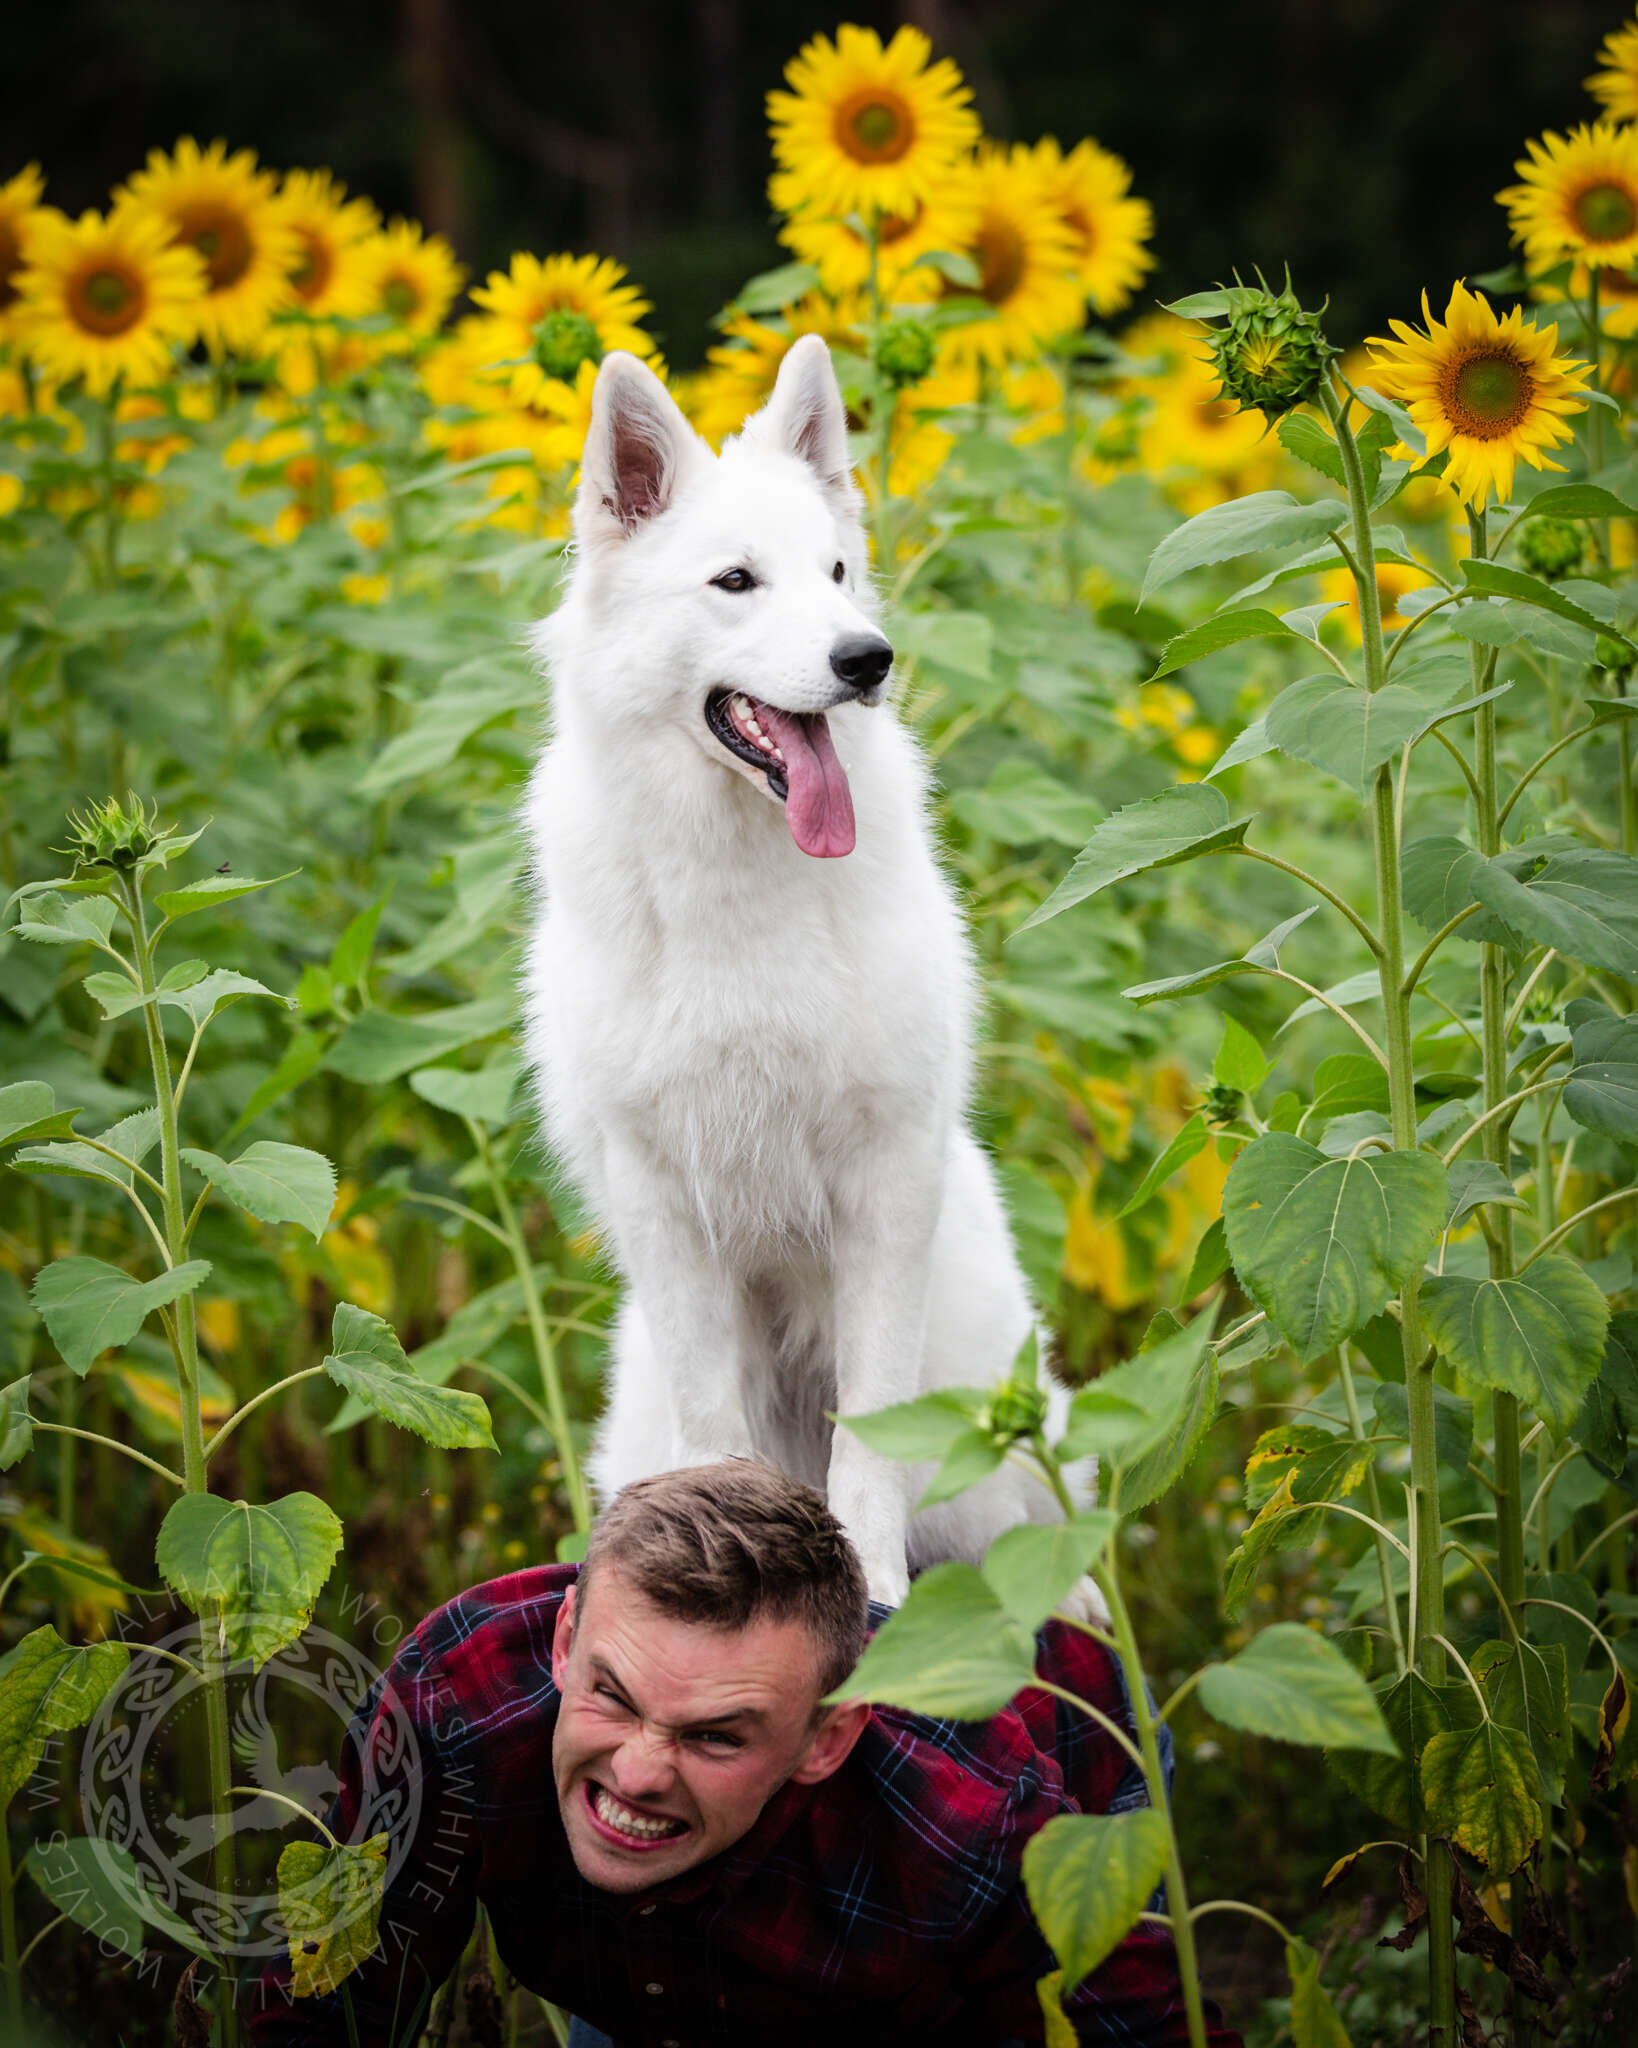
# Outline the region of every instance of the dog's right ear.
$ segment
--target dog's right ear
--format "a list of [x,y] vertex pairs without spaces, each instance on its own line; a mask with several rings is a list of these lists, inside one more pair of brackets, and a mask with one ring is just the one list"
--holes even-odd
[[632,354],[616,350],[603,359],[596,382],[575,507],[575,530],[583,547],[626,539],[672,502],[681,480],[709,453],[655,373]]

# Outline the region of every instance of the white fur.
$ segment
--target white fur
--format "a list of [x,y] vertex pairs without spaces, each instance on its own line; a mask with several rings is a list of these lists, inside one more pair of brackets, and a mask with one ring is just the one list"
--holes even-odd
[[[628,1290],[613,1344],[613,1385],[593,1464],[603,1497],[640,1475],[733,1454],[756,1454],[823,1488],[860,1549],[875,1598],[902,1600],[908,1563],[979,1556],[1002,1527],[1052,1513],[1043,1491],[1012,1468],[906,1527],[919,1475],[876,1457],[824,1412],[866,1412],[945,1384],[988,1386],[1006,1373],[1033,1316],[989,1162],[966,1127],[975,982],[961,915],[930,844],[923,758],[891,707],[846,701],[828,715],[854,798],[858,843],[846,858],[812,859],[798,849],[761,771],[734,759],[704,724],[706,696],[725,686],[797,712],[830,706],[837,691],[829,654],[839,637],[872,630],[876,610],[846,451],[845,420],[824,344],[812,338],[793,347],[765,410],[715,459],[643,365],[612,355],[601,368],[576,511],[576,554],[562,605],[537,633],[552,683],[552,734],[526,799],[540,909],[525,964],[526,1043],[552,1140],[605,1227]],[[760,579],[754,592],[729,594],[709,580],[742,563]]]

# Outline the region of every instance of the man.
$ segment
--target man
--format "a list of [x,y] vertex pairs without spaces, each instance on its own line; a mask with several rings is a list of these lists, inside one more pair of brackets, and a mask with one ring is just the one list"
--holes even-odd
[[[412,1836],[388,1883],[377,1953],[327,1997],[292,1999],[285,1962],[264,1974],[248,2024],[256,2048],[393,2048],[416,2039],[437,1988],[457,1965],[483,1904],[501,1957],[521,1982],[579,2016],[575,2039],[589,2048],[694,2048],[694,2044],[998,2047],[1044,2035],[1036,1984],[1055,1964],[1029,1913],[1019,1869],[1025,1843],[1055,1813],[1117,1810],[1144,1802],[1129,1759],[1088,1717],[1034,1689],[989,1723],[955,1724],[869,1706],[819,1704],[855,1666],[870,1628],[863,1575],[847,1538],[818,1493],[758,1464],[737,1461],[660,1475],[625,1488],[596,1525],[585,1566],[532,1569],[471,1589],[431,1615],[406,1642],[349,1730],[331,1833],[363,1839],[396,1810]],[[1136,1929],[1069,2002],[1079,2041],[1167,2045],[1188,2039],[1173,1951],[1163,1930]],[[1130,1727],[1118,1665],[1086,1634],[1052,1623],[1043,1634],[1043,1673]],[[1214,2048],[1238,2048],[1238,2035],[1216,2031]]]

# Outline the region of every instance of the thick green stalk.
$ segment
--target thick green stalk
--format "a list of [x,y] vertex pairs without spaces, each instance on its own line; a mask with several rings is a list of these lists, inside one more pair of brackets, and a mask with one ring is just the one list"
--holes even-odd
[[[1413,1560],[1417,1630],[1409,1649],[1414,1665],[1431,1684],[1444,1680],[1443,1572],[1432,1353],[1419,1324],[1419,1276],[1412,1275],[1401,1294],[1401,1342],[1407,1393],[1416,1536]],[[1404,956],[1404,921],[1398,820],[1392,767],[1385,762],[1377,771],[1372,796],[1372,823],[1380,952],[1378,963],[1384,1012],[1393,1144],[1398,1149],[1413,1149],[1418,1141]],[[1322,394],[1338,440],[1349,497],[1367,689],[1380,690],[1386,674],[1373,536],[1362,464],[1343,404],[1328,385]],[[1429,2008],[1426,2038],[1433,2048],[1456,2048],[1455,1964],[1452,1919],[1453,1869],[1449,1842],[1429,1834],[1424,1841],[1424,1888],[1428,1903]]]
[[[1379,1529],[1374,1538],[1383,1592],[1383,1600],[1398,1672],[1402,1674],[1408,1663],[1397,1593],[1394,1586],[1392,1553],[1387,1537]],[[1351,1433],[1357,1442],[1365,1442],[1365,1433],[1347,1352],[1347,1344],[1338,1349],[1339,1377],[1349,1417]],[[1373,1521],[1382,1525],[1384,1517],[1374,1457],[1365,1478],[1367,1503]]]
[[[217,1823],[213,1848],[213,1879],[224,1911],[230,1910],[237,1889],[234,1838],[228,1821],[232,1778],[225,1672],[203,1619],[199,1628],[211,1806]],[[171,1261],[179,1264],[186,1256],[186,1214],[182,1190],[178,1123],[173,1082],[158,1004],[151,1000],[142,1007],[160,1122],[164,1236]],[[189,1494],[208,1492],[199,1382],[197,1325],[192,1294],[183,1294],[173,1308],[180,1400],[184,1487]],[[157,986],[139,876],[123,882],[124,904],[133,934],[135,964],[141,989],[150,996]],[[239,2033],[233,1972],[223,1963],[219,1980],[222,2048],[237,2048]]]

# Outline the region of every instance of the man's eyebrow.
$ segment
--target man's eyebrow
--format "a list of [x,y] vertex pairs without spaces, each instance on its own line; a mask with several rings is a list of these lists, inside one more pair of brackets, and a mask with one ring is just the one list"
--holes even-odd
[[[679,1725],[686,1729],[698,1729],[724,1727],[741,1722],[762,1725],[766,1720],[766,1714],[760,1709],[749,1705],[728,1710],[718,1715],[705,1717]],[[629,1702],[630,1690],[601,1655],[594,1653],[589,1660],[594,1672],[607,1682]]]

